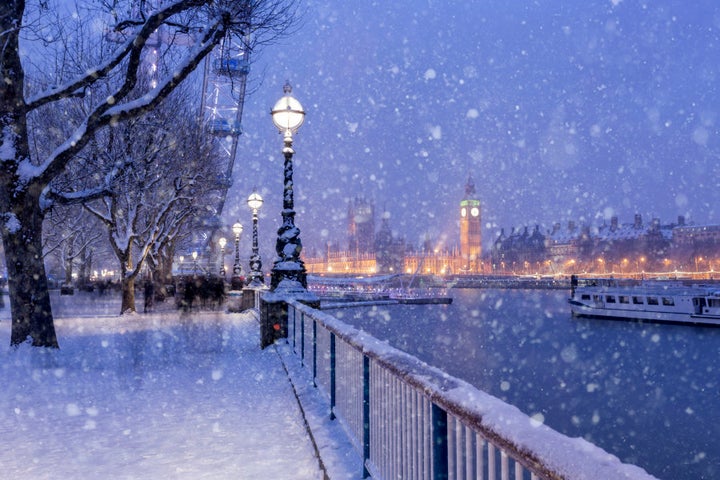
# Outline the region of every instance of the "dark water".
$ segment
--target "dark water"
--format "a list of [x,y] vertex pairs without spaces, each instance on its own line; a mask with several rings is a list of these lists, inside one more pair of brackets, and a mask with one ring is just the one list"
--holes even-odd
[[619,457],[622,461],[639,465],[658,478],[670,480],[719,479],[720,472],[720,328],[652,324],[635,322],[572,318],[566,302],[568,291],[453,289],[453,305],[400,305],[331,310],[335,316],[399,348],[516,406],[529,415],[541,415],[549,426],[571,437],[583,437]]

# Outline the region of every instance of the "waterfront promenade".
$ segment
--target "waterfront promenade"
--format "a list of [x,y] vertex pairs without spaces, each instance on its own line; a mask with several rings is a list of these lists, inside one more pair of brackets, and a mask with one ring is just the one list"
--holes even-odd
[[[298,369],[297,362],[285,362],[280,349],[274,347],[259,349],[259,329],[255,313],[228,314],[223,311],[199,311],[185,317],[168,307],[149,314],[118,316],[119,301],[81,292],[73,296],[52,298],[61,348],[48,354],[24,346],[17,350],[9,349],[9,306],[0,308],[0,375],[3,379],[3,394],[0,398],[0,435],[4,447],[0,452],[3,477],[19,479],[84,478],[131,478],[345,479],[361,477],[360,461],[335,422],[329,422],[326,405],[319,399],[306,372]],[[309,435],[308,425],[314,427],[315,437]],[[295,394],[304,400],[302,410]]]
[[[537,478],[570,479],[653,478],[637,467],[620,464],[617,458],[582,440],[563,437],[506,404],[314,309],[292,310],[289,339],[260,350],[257,312],[227,313],[223,310],[179,312],[167,306],[153,313],[118,316],[113,303],[85,293],[69,297],[55,297],[53,303],[61,349],[9,348],[9,312],[0,309],[0,375],[5,383],[0,402],[0,435],[6,448],[0,452],[0,463],[9,478],[150,478],[355,479],[372,472],[373,478],[395,478],[399,472],[427,475],[462,470],[475,479],[477,469],[514,469],[521,476],[525,465],[542,474]],[[330,420],[330,403],[338,419]]]

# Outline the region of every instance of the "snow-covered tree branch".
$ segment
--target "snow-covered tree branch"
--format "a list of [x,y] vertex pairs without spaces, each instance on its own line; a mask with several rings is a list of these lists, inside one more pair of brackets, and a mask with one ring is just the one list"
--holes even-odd
[[[209,52],[224,39],[238,37],[250,49],[270,41],[288,31],[294,23],[295,0],[176,0],[153,2],[76,0],[72,5],[56,0],[12,0],[0,3],[0,108],[0,225],[8,270],[13,325],[11,343],[18,344],[30,338],[33,345],[57,347],[43,260],[42,226],[44,217],[54,202],[78,202],[104,195],[136,166],[133,159],[126,156],[118,163],[104,163],[108,168],[103,172],[83,166],[104,158],[105,152],[96,146],[112,140],[114,129],[124,121],[144,115],[153,110],[187,79]],[[166,63],[157,82],[147,82],[143,65],[151,48],[161,50],[159,55]],[[158,227],[135,231],[131,220],[127,232],[113,234],[119,245],[138,234],[147,239],[157,238]],[[71,109],[74,113],[48,130],[36,130],[42,118],[54,111],[56,119]],[[57,79],[49,78],[45,70],[62,69]],[[133,212],[129,207],[122,215]]]

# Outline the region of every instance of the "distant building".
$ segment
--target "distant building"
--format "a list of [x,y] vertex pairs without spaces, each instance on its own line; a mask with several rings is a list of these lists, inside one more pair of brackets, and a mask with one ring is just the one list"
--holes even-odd
[[348,205],[348,232],[349,252],[353,252],[358,255],[374,253],[375,249],[375,219],[374,204],[361,197],[357,197]]
[[390,216],[388,212],[384,212],[381,222],[381,226],[375,237],[376,272],[385,274],[396,273],[403,273],[405,269],[405,259],[406,255],[405,246],[405,240],[393,237],[389,222]]
[[470,175],[465,186],[465,194],[459,204],[460,224],[460,254],[464,260],[463,270],[470,272],[478,272],[480,259],[482,254],[481,233],[481,205],[480,201],[477,197],[474,181],[472,175]]
[[670,255],[670,249],[673,225],[661,225],[660,219],[654,219],[648,224],[643,223],[641,215],[635,214],[633,223],[619,224],[617,217],[612,217],[609,225],[602,225],[595,236],[592,250],[587,256],[592,256],[597,262],[604,262],[608,265],[619,264],[625,259],[634,258],[639,259],[637,267],[641,270],[653,271],[661,269],[664,262]]
[[664,224],[655,217],[647,224],[638,213],[627,223],[621,223],[616,215],[598,226],[567,221],[564,225],[557,223],[545,231],[538,225],[501,230],[487,252],[482,251],[482,211],[473,176],[469,175],[456,211],[459,219],[458,243],[441,251],[433,247],[434,239],[426,238],[423,245],[413,245],[393,236],[388,212],[383,213],[379,230],[375,231],[375,209],[373,203],[359,196],[348,203],[348,249],[329,246],[323,256],[304,259],[308,272],[326,274],[391,274],[395,273],[448,275],[457,274],[522,274],[526,275],[573,274],[596,274],[640,277],[646,274],[661,273],[698,278],[714,278],[720,269],[720,225],[687,225],[681,215],[675,223]]
[[[620,223],[616,215],[598,227],[579,226],[572,220],[563,227],[557,222],[544,236],[545,253],[537,248],[537,240],[529,240],[537,231],[532,235],[513,229],[509,237],[502,228],[493,246],[491,256],[493,271],[510,272],[524,272],[535,270],[550,273],[596,273],[622,275],[656,272],[705,274],[710,277],[720,265],[720,225],[686,225],[683,216],[678,217],[677,223],[663,224],[656,218],[645,224],[641,215],[636,214],[631,223]],[[544,269],[538,258],[544,256]]]
[[540,232],[539,226],[536,226],[531,234],[527,227],[517,230],[513,228],[509,236],[505,235],[504,229],[501,230],[500,234],[493,244],[491,251],[492,272],[509,272],[520,273],[539,272],[543,267],[547,259],[547,237]]
[[672,229],[672,242],[671,257],[681,264],[688,265],[696,270],[705,269],[713,271],[712,261],[715,262],[716,268],[720,268],[720,225],[685,225],[684,218],[679,216],[678,222],[678,226]]
[[546,245],[548,260],[556,264],[561,264],[570,259],[577,258],[579,253],[580,235],[580,230],[576,225],[574,221],[568,221],[566,228],[562,228],[560,223],[555,223],[552,229],[546,236]]

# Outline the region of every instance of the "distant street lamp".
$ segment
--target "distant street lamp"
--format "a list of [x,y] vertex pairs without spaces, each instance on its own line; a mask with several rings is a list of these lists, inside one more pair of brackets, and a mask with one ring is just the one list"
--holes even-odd
[[180,272],[182,276],[184,273],[184,259],[185,259],[183,255],[181,255],[179,256],[180,266]]
[[193,274],[197,274],[198,265],[197,262],[198,253],[197,251],[193,251],[192,253],[193,263]]
[[636,274],[639,275],[644,274],[644,263],[646,259],[643,255],[636,260]]
[[225,268],[224,259],[225,251],[225,247],[227,242],[226,238],[222,237],[218,240],[218,242],[220,246],[220,264],[219,275],[224,279],[226,273]]
[[252,252],[250,259],[250,281],[249,286],[254,287],[259,287],[264,285],[264,277],[262,271],[262,261],[259,253],[258,240],[258,211],[261,207],[263,203],[262,197],[254,190],[248,198],[247,202],[252,211],[253,229]]
[[276,246],[276,251],[278,258],[273,264],[270,290],[274,291],[279,287],[284,290],[307,291],[307,278],[305,266],[300,257],[302,246],[299,235],[301,231],[293,224],[295,216],[293,194],[293,168],[292,159],[294,152],[292,145],[292,136],[299,128],[303,124],[305,113],[300,103],[290,95],[292,91],[290,84],[286,83],[283,89],[285,95],[276,103],[271,112],[273,122],[283,136],[284,140],[283,154],[285,158],[284,165],[284,192],[283,197],[282,224],[278,231]]
[[233,274],[231,280],[231,290],[240,290],[243,288],[242,269],[240,264],[239,249],[239,245],[240,237],[244,227],[238,222],[232,226],[232,230],[234,234],[235,238],[235,259],[233,267]]

